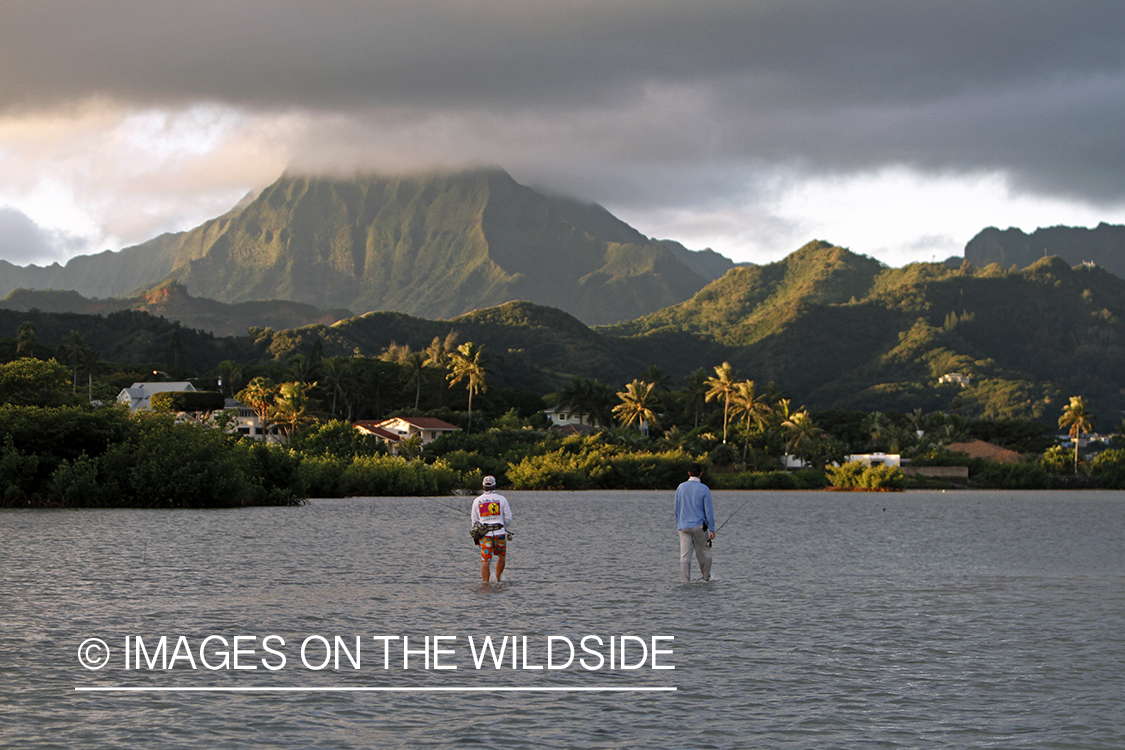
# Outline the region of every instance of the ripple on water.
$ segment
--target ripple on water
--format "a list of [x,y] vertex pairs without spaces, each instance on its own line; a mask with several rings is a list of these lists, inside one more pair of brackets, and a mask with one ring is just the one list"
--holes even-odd
[[[464,517],[425,500],[376,498],[316,501],[302,508],[213,511],[0,511],[5,574],[0,583],[0,685],[6,709],[0,716],[0,743],[16,747],[486,747],[920,747],[1124,747],[1125,725],[1120,716],[1125,668],[1125,495],[1118,493],[907,493],[890,497],[797,493],[715,493],[719,516],[748,501],[714,545],[716,582],[680,584],[677,542],[670,520],[670,492],[512,493],[516,534],[504,583],[482,585]],[[128,634],[200,638],[275,633],[296,644],[307,635],[458,635],[464,651],[466,636],[527,636],[533,644],[550,636],[674,636],[674,671],[474,669],[466,655],[456,671],[384,669],[258,672],[82,670],[74,657],[80,641],[95,634],[116,645]],[[74,686],[104,685],[442,686],[675,686],[675,693],[495,693],[75,694]]]

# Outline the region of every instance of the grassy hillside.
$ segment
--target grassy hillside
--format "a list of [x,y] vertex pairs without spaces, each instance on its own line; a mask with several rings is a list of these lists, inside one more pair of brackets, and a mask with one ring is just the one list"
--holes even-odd
[[[913,264],[900,269],[882,268],[875,262],[826,243],[811,243],[782,262],[756,268],[737,268],[684,303],[626,324],[597,330],[630,341],[677,333],[686,352],[700,351],[699,340],[723,344],[723,355],[747,377],[777,382],[801,402],[820,408],[953,410],[972,415],[1041,417],[1055,413],[1060,397],[1083,394],[1104,414],[1118,415],[1125,406],[1118,375],[1125,366],[1121,321],[1125,315],[1125,282],[1102,269],[1089,266],[1070,267],[1058,258],[1045,258],[1024,271],[1014,272],[995,265],[952,269],[942,264]],[[938,383],[940,376],[955,371],[969,376],[969,388]],[[681,377],[684,370],[665,358],[665,371]]]
[[[419,350],[452,332],[485,348],[493,387],[514,387],[542,394],[557,390],[575,374],[620,388],[653,364],[678,385],[693,371],[731,361],[739,377],[775,383],[797,403],[816,409],[952,411],[966,416],[1031,417],[1053,422],[1069,396],[1082,395],[1105,423],[1116,425],[1125,406],[1119,376],[1125,369],[1125,281],[1095,266],[1070,267],[1058,258],[1047,258],[1018,273],[998,266],[950,268],[936,262],[892,269],[828,243],[811,243],[783,261],[763,267],[734,268],[685,302],[623,325],[590,328],[565,311],[524,302],[505,303],[441,321],[388,312],[371,313],[335,322],[282,330],[255,329],[249,337],[222,339],[180,330],[184,360],[205,371],[224,358],[283,365],[298,354],[310,355],[318,340],[325,356],[376,356],[393,342]],[[37,314],[40,341],[54,347],[72,326],[106,359],[145,352],[148,359],[168,349],[172,325],[150,316],[120,325],[111,317]],[[14,335],[25,314],[0,311],[0,332]],[[939,382],[949,372],[969,377],[969,386]],[[113,324],[125,336],[124,343],[115,342]]]

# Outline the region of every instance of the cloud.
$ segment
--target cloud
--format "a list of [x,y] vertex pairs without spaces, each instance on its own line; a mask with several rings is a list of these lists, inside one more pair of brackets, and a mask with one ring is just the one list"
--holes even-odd
[[[180,227],[284,169],[385,171],[485,164],[502,165],[520,179],[597,201],[665,227],[723,225],[733,243],[787,243],[815,220],[818,206],[807,205],[804,218],[770,209],[789,184],[817,185],[907,172],[938,184],[959,179],[967,196],[985,179],[1006,195],[1101,207],[1107,217],[1121,215],[1125,199],[1125,152],[1118,143],[1125,120],[1125,5],[1044,0],[859,0],[852,2],[793,0],[384,0],[198,0],[192,3],[39,1],[6,3],[0,11],[0,201],[16,206],[14,195],[49,194],[79,218],[63,229],[100,241],[140,241],[145,233]],[[955,237],[963,231],[929,229],[902,240],[904,249],[928,236]],[[23,199],[18,207],[45,227],[48,211]]]
[[18,265],[33,263],[41,265],[68,258],[85,243],[79,238],[75,238],[62,233],[43,229],[22,212],[10,207],[0,207],[0,257]]

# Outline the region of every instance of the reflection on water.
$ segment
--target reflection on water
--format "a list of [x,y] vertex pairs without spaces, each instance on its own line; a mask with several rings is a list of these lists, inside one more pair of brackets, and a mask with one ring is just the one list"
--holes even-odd
[[[315,501],[308,507],[209,511],[1,511],[0,652],[0,744],[16,747],[432,747],[504,745],[510,747],[1048,747],[1119,748],[1125,745],[1121,675],[1125,670],[1125,493],[920,492],[899,494],[715,493],[720,518],[750,500],[715,539],[715,582],[681,585],[670,492],[512,493],[514,539],[503,584],[482,584],[465,514],[446,507],[462,500],[363,498]],[[234,687],[677,688],[676,692],[509,692],[87,693],[74,687]],[[148,657],[163,634],[170,656],[181,638],[196,659],[201,641],[213,634],[206,659],[241,636],[243,670],[193,670],[182,653],[172,670],[123,669],[124,637],[143,637]],[[628,666],[658,637],[672,637],[671,670],[609,668],[609,643],[626,644]],[[548,638],[569,638],[579,657],[582,637],[605,657],[601,668],[547,669]],[[307,658],[320,663],[338,635],[351,649],[358,634],[364,651],[364,668],[310,670],[300,664],[300,644],[312,635]],[[474,669],[468,637],[529,646],[501,668]],[[102,637],[116,657],[102,671],[85,670],[77,660],[78,646],[88,637]],[[263,665],[263,636],[285,639],[286,667],[272,672]],[[426,657],[459,669],[421,669]]]

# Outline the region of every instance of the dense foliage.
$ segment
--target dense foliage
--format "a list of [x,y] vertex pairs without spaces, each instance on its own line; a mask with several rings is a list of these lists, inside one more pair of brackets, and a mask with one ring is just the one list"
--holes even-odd
[[[733,488],[879,487],[903,484],[898,474],[845,464],[847,454],[894,452],[915,463],[968,465],[971,484],[1014,488],[1048,487],[1060,482],[1123,486],[1125,462],[1116,449],[1084,453],[1078,444],[1093,428],[1095,414],[1118,413],[1116,374],[1125,363],[1118,330],[1125,307],[1125,283],[1093,267],[1073,268],[1048,257],[1022,272],[923,263],[893,270],[825,243],[813,243],[780,264],[735,270],[688,302],[616,328],[592,330],[559,310],[513,302],[446,321],[428,321],[394,313],[375,313],[339,323],[279,331],[254,328],[239,339],[219,339],[137,311],[95,316],[0,312],[15,336],[0,340],[0,401],[4,408],[0,469],[6,503],[222,505],[293,501],[311,495],[438,493],[477,486],[485,473],[522,488],[672,487],[695,459],[709,465],[714,486]],[[428,445],[405,440],[391,456],[384,444],[351,428],[353,420],[426,414],[465,430]],[[131,415],[90,402],[110,403],[131,381],[188,378],[212,394],[167,394],[152,399],[167,415]],[[223,397],[236,396],[272,429],[271,443],[253,443],[209,427],[230,423],[214,416]],[[977,438],[1014,450],[1023,461],[1003,464],[948,453],[945,446]],[[584,415],[582,427],[597,434],[565,438],[545,429],[548,404]],[[805,462],[806,474],[783,472],[785,454]],[[1068,448],[1054,447],[1056,425],[1072,437]]]

